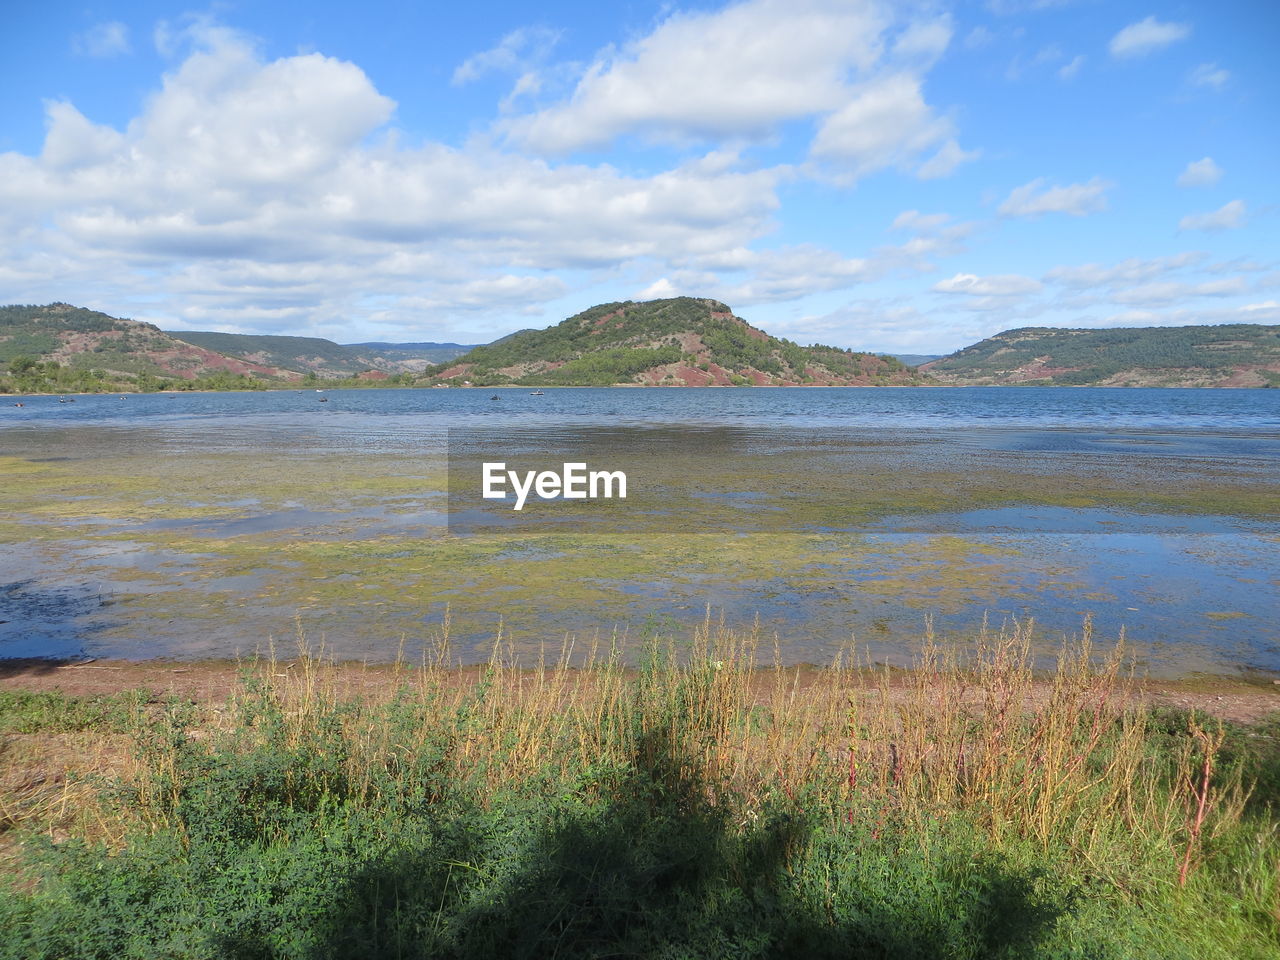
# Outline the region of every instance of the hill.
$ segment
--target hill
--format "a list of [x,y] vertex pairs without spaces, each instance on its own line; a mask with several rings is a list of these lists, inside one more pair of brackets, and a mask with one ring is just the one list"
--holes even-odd
[[265,363],[234,357],[178,339],[152,325],[58,302],[44,306],[16,305],[0,307],[0,363],[8,373],[7,387],[23,391],[44,385],[59,391],[112,389],[120,385],[147,386],[158,380],[192,381],[212,377],[220,383],[227,380],[297,380],[303,375]]
[[715,300],[681,297],[643,302],[620,302],[597,305],[545,330],[522,331],[475,350],[427,372],[432,381],[484,385],[516,384],[527,385],[854,385],[919,383],[915,374],[894,358],[824,346],[803,347],[771,336],[735,316],[728,306]]
[[918,354],[890,354],[905,365],[911,367],[918,367],[926,363],[936,360],[941,359],[943,355],[933,354],[928,355]]
[[344,345],[322,338],[273,335],[259,335],[193,331],[170,331],[170,337],[249,362],[305,373],[310,372],[322,378],[343,378],[374,370],[390,374],[417,373],[434,364],[448,361],[472,349],[474,345],[431,343],[365,343]]
[[1229,325],[1098,329],[1021,328],[1002,333],[919,368],[941,382],[966,385],[1005,384],[1233,387],[1280,386],[1280,326],[1233,324]]
[[448,362],[476,348],[479,344],[460,344],[447,342],[392,343],[386,342],[368,342],[343,345],[348,349],[355,351],[361,355],[380,356],[390,360],[411,363],[420,363],[418,368]]

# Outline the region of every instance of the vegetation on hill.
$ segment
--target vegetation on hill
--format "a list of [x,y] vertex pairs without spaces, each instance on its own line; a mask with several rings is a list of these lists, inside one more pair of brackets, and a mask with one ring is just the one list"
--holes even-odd
[[182,341],[230,356],[238,357],[269,366],[303,372],[314,369],[318,374],[333,376],[352,375],[370,366],[363,363],[348,349],[324,338],[185,331],[174,331],[170,335]]
[[1033,383],[1063,385],[1223,386],[1280,386],[1280,326],[1233,324],[1229,325],[1098,329],[1021,328],[999,334],[922,367],[931,375],[947,383]]
[[[28,852],[0,883],[0,959],[420,958],[783,957],[1117,960],[1236,960],[1277,956],[1279,750],[1275,725],[1236,729],[1196,714],[1150,712],[1130,700],[1119,655],[1094,658],[1086,643],[1063,652],[1060,669],[1038,684],[1032,676],[1024,631],[985,639],[967,665],[927,644],[916,672],[898,682],[837,668],[803,682],[799,671],[751,669],[755,639],[704,627],[686,661],[658,640],[638,673],[613,660],[582,669],[518,670],[496,661],[480,672],[400,667],[381,691],[367,674],[348,686],[316,662],[248,664],[243,687],[225,704],[119,698],[92,704],[19,700],[6,705],[23,734],[0,761],[4,827]],[[88,764],[123,755],[115,778],[33,780],[22,759],[42,735],[63,752],[80,743]],[[77,724],[92,714],[103,718],[96,738]]]
[[359,356],[379,356],[393,361],[420,360],[430,364],[438,364],[452,360],[476,348],[480,344],[460,344],[449,342],[411,342],[401,343],[379,342],[365,342],[343,345],[347,348],[358,352]]
[[383,345],[385,349],[361,346],[343,346],[321,338],[206,333],[166,333],[153,325],[64,304],[0,306],[0,393],[152,392],[166,390],[238,390],[309,385],[323,380],[329,386],[406,386],[414,384],[417,373],[430,364],[471,348],[459,345],[433,344]]
[[109,392],[122,390],[201,389],[243,389],[264,386],[269,380],[299,380],[300,374],[226,356],[174,338],[153,325],[56,302],[45,306],[17,305],[0,307],[0,392]]
[[631,301],[598,305],[544,330],[523,331],[482,347],[426,372],[434,381],[477,384],[570,385],[652,384],[691,385],[913,383],[912,373],[896,359],[823,346],[802,347],[752,328],[720,301],[681,297],[637,303]]
[[303,373],[313,373],[324,380],[351,377],[372,370],[389,374],[418,373],[430,365],[447,361],[472,349],[471,345],[424,343],[369,343],[342,345],[327,339],[310,337],[179,331],[169,334],[177,339],[227,355],[278,368]]
[[935,360],[941,359],[943,355],[933,354],[909,354],[901,353],[892,355],[901,362],[910,367],[916,367]]

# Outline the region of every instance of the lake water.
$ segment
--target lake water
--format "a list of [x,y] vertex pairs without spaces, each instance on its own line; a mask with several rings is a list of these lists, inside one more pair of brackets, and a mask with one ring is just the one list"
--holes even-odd
[[[1165,674],[1280,671],[1280,532],[1280,391],[1050,388],[554,389],[533,397],[527,388],[92,396],[0,400],[0,656],[231,657],[303,629],[338,656],[378,660],[421,651],[437,640],[447,609],[458,660],[484,659],[500,626],[514,655],[529,657],[564,640],[684,631],[710,609],[733,624],[759,621],[791,661],[826,662],[854,636],[861,650],[879,660],[906,661],[928,615],[942,633],[964,638],[986,619],[1036,618],[1049,648],[1090,616],[1102,637],[1125,633],[1148,671]],[[492,458],[541,466],[572,459],[626,472],[632,486],[626,503],[548,504],[520,512],[477,498],[478,463]]]

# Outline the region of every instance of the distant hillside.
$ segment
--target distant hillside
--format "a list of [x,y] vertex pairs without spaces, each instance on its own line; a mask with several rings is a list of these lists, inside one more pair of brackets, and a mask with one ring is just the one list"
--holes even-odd
[[1004,332],[920,368],[941,382],[955,384],[1035,384],[1058,385],[1237,387],[1280,386],[1280,326],[1234,324],[1230,325],[1099,329],[1023,328]]
[[241,358],[248,362],[301,372],[311,371],[321,376],[334,377],[350,376],[372,366],[362,362],[346,348],[326,339],[309,337],[241,334],[191,331],[173,331],[168,334],[176,339],[226,355]]
[[399,362],[412,363],[422,361],[418,368],[428,365],[447,362],[465,354],[481,344],[461,344],[446,342],[394,343],[384,342],[368,342],[343,345],[346,349],[351,350],[361,356],[376,356]]
[[341,345],[328,339],[294,336],[237,334],[212,332],[172,331],[169,335],[186,342],[251,362],[315,374],[325,378],[351,377],[365,371],[376,370],[391,374],[420,372],[431,365],[446,362],[467,352],[476,346],[447,343],[364,343]]
[[890,354],[904,364],[910,367],[918,367],[926,363],[936,360],[941,359],[943,355],[899,354]]
[[513,383],[527,385],[830,385],[898,384],[916,382],[911,372],[893,358],[821,346],[805,347],[773,337],[747,324],[724,304],[714,300],[684,297],[654,301],[612,303],[595,306],[545,330],[524,331],[475,349],[451,363],[427,372],[435,381],[470,382],[480,386]]
[[257,379],[297,379],[302,375],[265,363],[236,358],[174,337],[149,324],[55,302],[46,306],[18,305],[0,307],[0,364],[10,378],[45,376],[65,389],[91,389],[96,384],[136,382],[164,378],[188,381],[209,377],[242,376]]

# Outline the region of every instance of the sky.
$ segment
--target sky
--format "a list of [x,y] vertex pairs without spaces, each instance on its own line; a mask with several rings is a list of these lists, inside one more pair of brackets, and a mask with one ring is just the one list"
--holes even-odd
[[1110,327],[1280,321],[1280,4],[1270,0],[1137,0],[746,0],[742,3],[550,0],[541,3],[227,2],[201,8],[152,0],[126,3],[5,0],[0,30],[0,303],[68,302],[172,329],[322,336],[338,341],[486,341],[522,328],[548,326],[597,303],[685,295],[719,298],[754,325],[796,341],[889,352],[945,353],[1006,329],[1030,326]]

